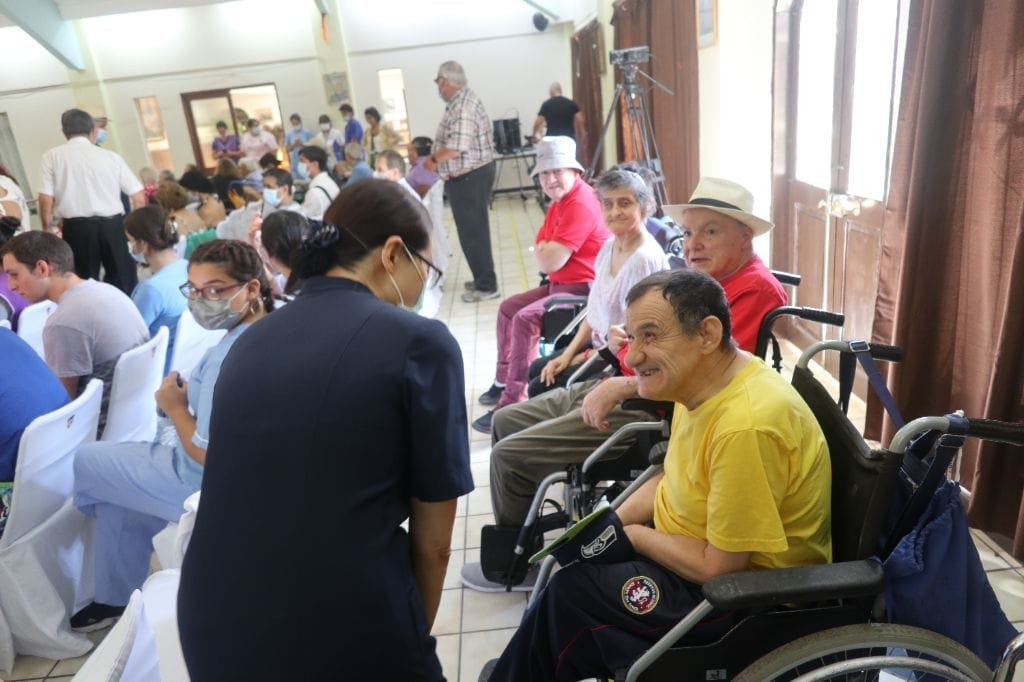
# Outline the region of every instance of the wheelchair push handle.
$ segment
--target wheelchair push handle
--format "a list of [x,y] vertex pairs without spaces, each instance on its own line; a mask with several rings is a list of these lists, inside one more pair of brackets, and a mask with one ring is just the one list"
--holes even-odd
[[988,441],[1017,446],[1024,446],[1024,424],[985,419],[968,419],[968,436],[982,439]]
[[766,313],[762,319],[758,332],[754,354],[758,357],[764,358],[767,350],[773,324],[776,319],[782,316],[793,316],[810,321],[839,327],[843,326],[845,319],[843,314],[820,309],[800,306],[781,306]]
[[[964,436],[1016,446],[1024,446],[1024,423],[1017,423],[977,418],[965,418],[967,426]],[[904,426],[895,434],[888,448],[891,452],[903,454],[913,438],[922,433],[933,430],[945,433],[953,431],[950,418],[933,416],[915,419]]]
[[780,283],[786,285],[799,286],[802,280],[802,276],[798,274],[777,270],[772,270],[771,273]]

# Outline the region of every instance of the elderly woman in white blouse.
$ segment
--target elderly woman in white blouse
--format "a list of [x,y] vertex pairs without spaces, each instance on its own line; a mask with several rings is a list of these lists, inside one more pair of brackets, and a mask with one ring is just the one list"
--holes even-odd
[[606,226],[614,236],[604,244],[595,261],[595,277],[587,299],[587,312],[574,337],[557,356],[541,358],[531,366],[529,393],[532,397],[564,383],[577,367],[585,361],[589,353],[606,345],[610,327],[624,323],[626,296],[632,286],[649,275],[668,268],[667,258],[661,247],[645,227],[646,218],[654,211],[656,205],[653,190],[639,174],[627,170],[611,169],[598,178],[596,188]]

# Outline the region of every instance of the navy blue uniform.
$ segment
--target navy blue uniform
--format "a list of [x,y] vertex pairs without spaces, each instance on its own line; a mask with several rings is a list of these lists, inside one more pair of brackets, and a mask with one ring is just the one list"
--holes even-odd
[[[576,562],[558,571],[527,613],[491,675],[490,682],[574,682],[585,678],[610,676],[627,668],[633,661],[677,623],[703,599],[700,587],[651,561],[639,557],[635,560],[611,564]],[[712,616],[691,633],[693,638],[705,641],[722,635],[735,620],[732,613]]]
[[443,680],[413,575],[408,534],[399,526],[409,515],[410,497],[430,502],[454,499],[471,491],[462,358],[457,344],[443,324],[414,315],[375,298],[365,286],[349,280],[319,276],[307,281],[295,301],[252,326],[237,342],[224,362],[215,392],[200,510],[184,565],[179,593],[178,620],[184,654],[192,680],[328,679]]

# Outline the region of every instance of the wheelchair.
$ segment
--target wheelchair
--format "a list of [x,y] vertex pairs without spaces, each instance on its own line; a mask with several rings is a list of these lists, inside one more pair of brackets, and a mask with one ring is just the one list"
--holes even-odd
[[[1010,641],[994,673],[973,653],[960,643],[931,630],[886,622],[886,577],[880,562],[904,534],[916,525],[921,510],[932,498],[965,436],[1024,446],[1024,425],[952,416],[918,418],[900,429],[887,448],[871,449],[832,396],[813,376],[808,366],[814,355],[826,349],[852,353],[851,343],[832,341],[815,344],[801,355],[791,382],[818,420],[828,443],[832,470],[832,541],[834,563],[796,568],[742,572],[717,577],[702,585],[704,600],[627,668],[616,672],[616,680],[655,682],[687,680],[855,680],[900,679],[1007,680],[1022,653],[1024,634]],[[694,628],[712,613],[732,612],[738,621],[720,638],[709,642],[694,636]],[[658,460],[610,504],[614,509],[622,504],[631,492],[662,470]],[[910,463],[924,464],[924,476],[914,476],[905,502],[894,506]],[[542,589],[554,560],[548,557],[536,584]],[[872,350],[885,359],[899,355],[893,348],[880,346]],[[952,435],[955,440],[943,450],[937,447]]]
[[[630,492],[647,480],[643,475],[650,465],[651,458],[663,457],[667,447],[672,404],[637,399],[624,402],[623,408],[647,413],[651,420],[634,422],[619,429],[584,461],[548,475],[540,483],[513,546],[509,547],[509,536],[488,528],[482,542],[481,565],[488,579],[505,583],[507,590],[522,580],[528,569],[525,559],[538,549],[546,532],[565,527],[585,516],[603,498],[611,500],[625,491]],[[771,327],[780,317],[791,316],[841,327],[844,321],[842,314],[810,308],[784,306],[767,313],[759,328],[757,353],[762,359],[766,355],[769,342],[774,340]],[[548,491],[557,483],[564,484],[561,504],[548,498]],[[538,579],[540,585],[549,577],[553,562],[548,562],[540,566]],[[569,386],[588,369],[588,364],[583,364],[569,380]],[[781,369],[781,352],[776,341],[774,363],[777,369]],[[553,511],[543,512],[548,507],[553,507]]]

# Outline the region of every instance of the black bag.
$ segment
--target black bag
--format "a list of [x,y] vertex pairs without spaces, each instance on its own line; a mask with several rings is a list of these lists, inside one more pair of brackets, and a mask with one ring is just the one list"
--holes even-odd
[[543,538],[539,528],[529,537],[523,554],[516,556],[514,550],[521,530],[519,526],[484,525],[481,531],[480,565],[484,577],[493,582],[508,585],[516,585],[522,583],[529,568],[528,559],[542,547]]

